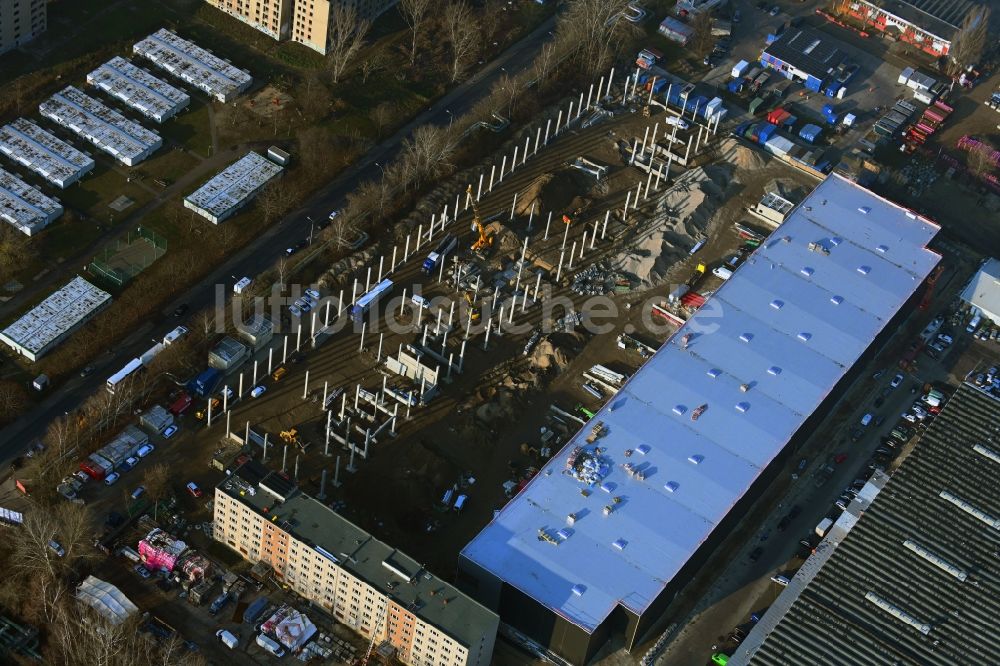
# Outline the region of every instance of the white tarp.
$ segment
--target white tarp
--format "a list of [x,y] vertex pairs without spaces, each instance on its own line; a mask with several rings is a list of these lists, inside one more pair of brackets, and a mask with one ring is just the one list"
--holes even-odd
[[138,612],[138,608],[114,585],[90,575],[79,587],[76,594],[77,599],[95,610],[113,624],[117,625],[124,621],[130,615]]

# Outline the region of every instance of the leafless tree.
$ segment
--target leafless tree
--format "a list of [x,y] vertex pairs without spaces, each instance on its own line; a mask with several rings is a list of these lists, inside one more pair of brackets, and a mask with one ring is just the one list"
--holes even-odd
[[539,85],[544,85],[552,74],[557,64],[556,49],[555,45],[551,43],[545,43],[534,60],[532,67],[532,77],[537,81]]
[[333,82],[337,83],[347,68],[363,46],[371,25],[370,21],[360,16],[356,3],[335,2],[330,4],[327,62]]
[[165,464],[159,463],[147,469],[143,477],[143,486],[149,498],[154,504],[154,519],[156,519],[157,507],[160,501],[166,498],[170,492],[170,470]]
[[283,287],[289,267],[287,257],[282,257],[278,259],[275,268],[278,279],[278,284]]
[[699,57],[703,57],[709,54],[713,46],[714,42],[712,34],[712,19],[710,13],[706,11],[698,12],[692,22],[693,32],[690,43],[693,52]]
[[399,4],[402,16],[411,30],[412,35],[410,61],[411,66],[415,61],[418,40],[424,28],[429,15],[430,9],[434,3],[434,0],[400,0]]
[[24,411],[27,405],[27,392],[23,385],[17,382],[10,380],[0,380],[0,423],[5,423],[13,420],[20,416]]
[[29,242],[29,238],[8,224],[4,223],[0,227],[0,281],[5,281],[11,278],[25,265],[26,261],[34,257],[36,253],[35,247]]
[[417,185],[441,175],[451,166],[450,161],[455,148],[454,138],[449,130],[435,125],[424,125],[414,130],[412,136],[404,142],[400,163],[405,170],[404,174],[405,182]]
[[976,177],[981,178],[985,175],[991,173],[994,168],[993,162],[991,158],[994,149],[988,142],[981,142],[968,151],[966,159],[966,163],[969,169]]
[[967,67],[977,65],[982,57],[988,40],[988,30],[991,11],[988,5],[981,5],[969,12],[962,24],[950,50],[950,68],[953,75],[957,75]]
[[304,115],[309,118],[314,120],[322,118],[329,112],[332,105],[332,98],[329,90],[317,72],[313,71],[306,75],[303,82],[296,90],[295,98]]
[[479,14],[478,24],[482,41],[484,47],[492,46],[507,8],[505,0],[485,0]]
[[382,69],[385,64],[385,58],[381,51],[374,53],[362,61],[360,67],[362,75],[362,83],[367,84],[369,77],[375,72]]
[[604,70],[609,64],[619,44],[616,32],[625,29],[633,24],[618,17],[626,8],[630,0],[572,0],[560,17],[557,29],[557,38],[560,48],[576,54],[578,63],[584,72],[592,74]]
[[469,58],[473,57],[479,44],[480,36],[478,26],[472,18],[472,9],[462,0],[453,0],[444,7],[444,22],[451,45],[452,55],[452,82],[456,81],[466,65]]
[[[15,533],[13,567],[26,574],[37,574],[54,581],[67,571],[80,558],[93,558],[95,550],[87,543],[91,529],[89,511],[85,506],[65,502],[43,510],[30,510],[26,512],[23,526]],[[63,554],[59,554],[49,545],[54,542],[62,548]]]
[[387,127],[388,127],[395,115],[394,106],[391,101],[383,101],[376,106],[371,112],[371,119],[375,126],[377,134],[380,138]]
[[290,183],[277,181],[273,181],[262,190],[257,199],[258,205],[266,224],[270,224],[286,212],[294,200]]

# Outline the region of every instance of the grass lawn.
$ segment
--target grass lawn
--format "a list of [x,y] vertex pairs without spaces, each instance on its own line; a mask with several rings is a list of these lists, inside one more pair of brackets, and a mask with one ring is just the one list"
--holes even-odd
[[186,110],[160,127],[159,131],[166,140],[173,141],[181,145],[186,149],[205,157],[209,156],[209,147],[211,143],[211,131],[209,111],[208,105],[193,100],[192,107]]
[[[165,181],[168,185],[197,168],[201,163],[197,158],[181,150],[174,150],[167,148],[163,148],[152,157],[139,165],[139,170],[146,178],[145,183],[155,188],[160,187],[151,181],[158,179]],[[204,144],[206,150],[208,144]]]

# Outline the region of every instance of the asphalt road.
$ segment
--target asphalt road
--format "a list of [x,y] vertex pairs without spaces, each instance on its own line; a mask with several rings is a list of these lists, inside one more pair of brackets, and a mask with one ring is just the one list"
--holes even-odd
[[182,303],[188,304],[191,313],[215,304],[217,288],[224,293],[232,287],[232,276],[255,275],[271,267],[287,247],[309,236],[311,223],[308,218],[323,220],[334,210],[343,207],[347,195],[363,181],[380,177],[378,163],[385,164],[396,156],[405,140],[417,127],[430,123],[442,125],[472,109],[504,74],[516,74],[528,68],[534,56],[551,36],[556,17],[551,17],[535,30],[485,65],[473,76],[437,101],[390,137],[371,149],[353,165],[253,242],[238,252],[152,320],[93,362],[95,370],[88,378],[75,377],[54,390],[46,399],[0,433],[0,458],[6,464],[26,450],[30,440],[43,435],[49,422],[58,416],[76,409],[84,399],[102,387],[108,377],[151,346],[184,320],[172,317],[173,310]]

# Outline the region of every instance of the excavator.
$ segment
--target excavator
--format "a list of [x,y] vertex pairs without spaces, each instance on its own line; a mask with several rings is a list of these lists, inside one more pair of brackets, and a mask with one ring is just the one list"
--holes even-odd
[[482,223],[476,200],[472,195],[472,185],[470,184],[467,189],[467,194],[470,198],[472,204],[474,215],[472,223],[472,230],[478,233],[478,239],[472,244],[471,249],[474,253],[481,255],[485,254],[492,246],[494,240],[493,235],[488,234]]
[[481,307],[475,303],[475,297],[473,292],[467,290],[462,293],[470,309],[471,317],[471,321],[475,323],[479,322],[481,318]]

